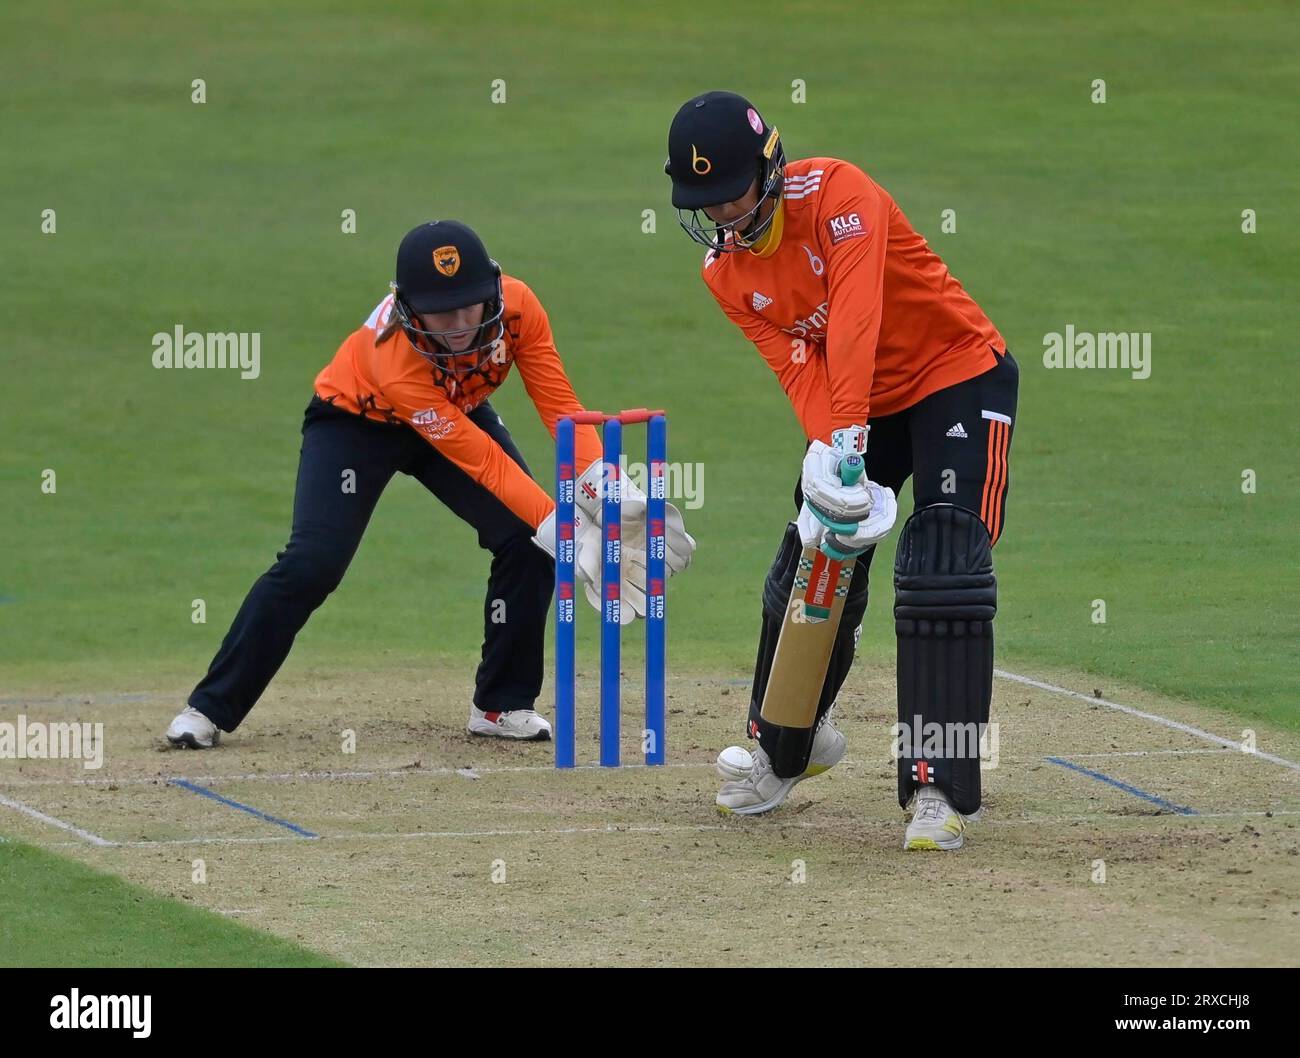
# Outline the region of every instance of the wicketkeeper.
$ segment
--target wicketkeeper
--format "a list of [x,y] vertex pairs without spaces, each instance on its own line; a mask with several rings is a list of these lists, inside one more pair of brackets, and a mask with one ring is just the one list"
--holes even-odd
[[[319,374],[305,416],[291,532],[287,546],[248,594],[212,663],[166,734],[172,744],[207,749],[243,721],[285,659],[299,630],[342,580],[380,496],[395,473],[410,475],[477,532],[480,547],[492,553],[485,604],[483,645],[467,727],[471,734],[521,740],[550,740],[551,724],[533,708],[544,680],[543,641],[554,580],[555,504],[534,479],[489,399],[515,366],[551,437],[559,417],[583,410],[565,374],[543,306],[527,284],[502,272],[474,231],[458,221],[436,221],[412,229],[400,243],[392,289]],[[601,440],[593,426],[576,429],[577,466],[587,468],[577,487],[576,572],[592,605],[600,609]],[[644,494],[624,478],[621,614],[625,623],[645,615],[645,538],[633,530],[644,511]],[[695,547],[676,508],[669,505],[666,520],[666,565],[670,575],[687,567]]]
[[[683,104],[670,126],[667,169],[681,226],[706,248],[702,278],[726,315],[756,347],[780,380],[808,442],[795,495],[796,521],[789,523],[763,592],[763,616],[747,729],[759,742],[749,767],[748,754],[725,751],[718,764],[726,779],[716,800],[722,811],[756,815],[781,805],[795,783],[833,767],[844,755],[845,740],[828,715],[853,662],[874,548],[896,521],[896,495],[911,476],[916,508],[901,531],[895,566],[899,722],[911,733],[934,723],[982,731],[989,719],[996,592],[990,553],[1003,528],[1019,372],[999,332],[908,221],[891,196],[856,165],[822,156],[787,162],[778,132],[744,97],[712,91]],[[981,808],[979,753],[936,751],[933,741],[899,738],[898,802],[913,809],[904,848],[960,848],[967,820]],[[792,724],[787,703],[766,700],[769,682],[792,688],[791,672],[773,673],[773,664],[798,667],[816,652],[777,649],[784,630],[810,620],[830,627],[829,662],[805,674],[812,684],[807,718]],[[807,606],[800,594],[833,583],[833,562],[853,563],[837,629],[832,608]],[[809,643],[808,627],[789,634]]]

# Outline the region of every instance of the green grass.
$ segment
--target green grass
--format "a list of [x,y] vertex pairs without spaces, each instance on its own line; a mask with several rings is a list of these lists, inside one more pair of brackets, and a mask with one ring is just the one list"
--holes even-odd
[[[769,372],[717,310],[697,277],[699,252],[674,228],[662,170],[667,122],[682,99],[713,86],[745,91],[781,126],[791,157],[831,153],[861,164],[890,191],[995,320],[1019,356],[1023,381],[1006,530],[998,549],[1002,662],[1073,667],[1295,727],[1296,606],[1295,303],[1300,257],[1293,102],[1300,94],[1300,32],[1287,4],[1255,4],[1240,13],[1217,3],[963,4],[738,3],[595,6],[482,3],[448,13],[420,4],[153,3],[8,5],[0,17],[1,240],[9,253],[0,280],[8,382],[0,406],[0,665],[8,687],[186,687],[202,672],[244,593],[286,538],[301,415],[315,373],[384,292],[400,234],[426,217],[455,215],[476,225],[503,266],[539,291],[580,394],[590,406],[665,405],[672,411],[672,457],[704,466],[704,507],[685,513],[701,544],[697,566],[672,589],[673,664],[744,671],[751,665],[760,585],[780,533],[803,446],[793,418]],[[301,636],[287,671],[372,669],[420,658],[475,664],[486,563],[470,533],[410,481],[398,480],[383,501],[347,581]],[[150,336],[175,326],[262,332],[262,377],[152,369]],[[1153,377],[1044,370],[1041,337],[1070,323],[1081,329],[1153,332]],[[544,481],[552,452],[517,379],[495,401]],[[875,657],[891,651],[888,562],[879,562],[865,643]],[[1259,234],[1239,233],[1244,208],[1258,211]],[[341,210],[357,210],[358,234],[340,234]],[[941,210],[957,210],[958,234],[940,233]],[[58,234],[40,234],[44,208],[57,209]],[[1240,493],[1242,469],[1258,472],[1258,494]],[[191,80],[207,79],[207,103],[190,103]],[[208,624],[190,623],[194,598],[207,600]],[[1108,624],[1092,625],[1090,603],[1106,599]],[[807,103],[790,102],[791,79],[807,80]],[[507,80],[507,104],[489,102],[495,77]],[[1107,79],[1108,103],[1088,102],[1097,77]],[[657,234],[640,233],[645,208],[658,210]],[[58,472],[55,496],[38,488],[45,467]]]
[[242,926],[208,911],[156,896],[120,879],[22,843],[0,839],[0,965],[8,967],[318,967],[342,965],[277,937]]

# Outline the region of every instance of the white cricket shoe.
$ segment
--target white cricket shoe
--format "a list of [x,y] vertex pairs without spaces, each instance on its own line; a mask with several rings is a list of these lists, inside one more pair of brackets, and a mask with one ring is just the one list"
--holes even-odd
[[552,728],[550,723],[536,711],[520,709],[503,712],[482,710],[475,706],[471,705],[467,729],[471,735],[529,741],[549,741],[552,737]]
[[936,786],[927,784],[919,788],[912,801],[913,817],[906,829],[904,850],[955,850],[961,848],[964,842],[965,818],[952,807],[946,795]]
[[192,707],[187,707],[173,719],[166,732],[166,737],[173,746],[194,749],[209,749],[218,744],[221,732],[209,718]]
[[740,747],[729,747],[718,756],[717,772],[725,780],[716,797],[717,810],[725,814],[753,815],[765,813],[781,805],[798,782],[827,771],[843,758],[846,748],[846,739],[827,718],[819,727],[814,737],[808,764],[800,775],[782,780],[771,771],[771,763],[760,745],[752,755]]

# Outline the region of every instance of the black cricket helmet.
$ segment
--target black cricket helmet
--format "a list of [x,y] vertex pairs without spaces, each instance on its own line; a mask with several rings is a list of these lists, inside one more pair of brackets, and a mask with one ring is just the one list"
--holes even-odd
[[[424,223],[408,232],[398,248],[395,281],[391,284],[395,311],[412,348],[435,367],[440,382],[447,378],[462,381],[484,368],[504,333],[504,302],[500,266],[490,258],[480,238],[470,227],[458,221],[442,220]],[[445,312],[481,303],[485,306],[482,322],[470,328],[437,331],[425,328],[422,315]],[[464,349],[455,348],[468,336],[470,340]]]
[[[777,128],[767,124],[753,105],[741,95],[714,90],[690,99],[679,109],[670,126],[665,171],[672,179],[672,204],[677,211],[679,224],[695,241],[723,253],[749,249],[768,230],[777,212],[773,209],[765,221],[761,217],[764,203],[773,198],[778,206],[783,188],[785,157]],[[703,212],[704,207],[724,204],[744,196],[756,180],[760,194],[755,207],[733,223],[718,225]]]

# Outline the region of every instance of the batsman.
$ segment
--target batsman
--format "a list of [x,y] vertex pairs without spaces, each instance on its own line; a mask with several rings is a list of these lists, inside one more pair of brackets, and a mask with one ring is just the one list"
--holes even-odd
[[752,755],[734,746],[719,757],[718,808],[729,813],[757,815],[779,807],[796,783],[832,768],[845,754],[845,740],[829,716],[851,666],[868,598],[868,578],[876,545],[896,523],[898,494],[910,476],[915,506],[899,533],[894,572],[897,649],[897,785],[899,804],[911,812],[903,848],[957,850],[982,800],[978,740],[990,718],[996,585],[991,555],[1003,528],[1010,444],[1016,412],[1019,369],[997,329],[882,187],[850,162],[824,156],[787,161],[779,133],[746,98],[715,90],[686,101],[670,124],[666,170],[672,182],[672,202],[684,231],[707,248],[701,276],[721,308],[771,367],[792,405],[807,442],[794,497],[796,520],[789,522],[763,588],[762,619],[746,732],[759,743]]

